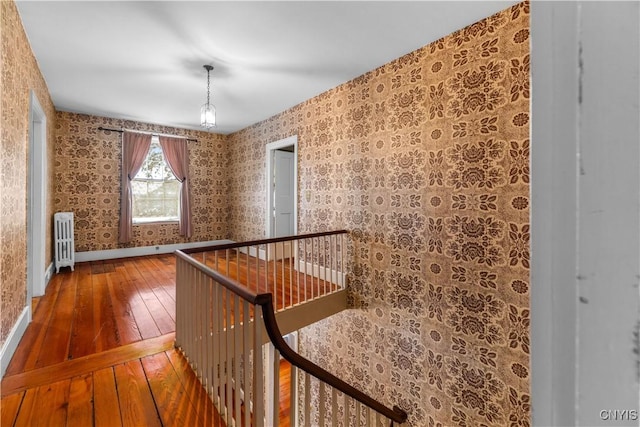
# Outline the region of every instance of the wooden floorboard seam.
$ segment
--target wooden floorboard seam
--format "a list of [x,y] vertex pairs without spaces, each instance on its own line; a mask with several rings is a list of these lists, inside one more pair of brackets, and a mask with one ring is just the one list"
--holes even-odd
[[1,384],[1,398],[27,389],[40,386],[86,374],[101,369],[110,367],[130,361],[169,350],[174,346],[175,338],[175,333],[171,333],[150,339],[137,342],[98,353],[92,354],[57,364],[5,377]]

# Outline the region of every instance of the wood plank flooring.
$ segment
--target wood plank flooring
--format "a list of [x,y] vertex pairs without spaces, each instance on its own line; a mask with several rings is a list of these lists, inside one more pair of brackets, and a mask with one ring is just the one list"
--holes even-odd
[[[0,426],[209,426],[220,426],[224,424],[184,357],[173,346],[175,323],[175,259],[173,255],[153,256],[76,264],[74,273],[66,269],[53,277],[45,296],[35,300],[33,319],[15,353],[0,386]],[[288,363],[281,365],[281,395],[288,396],[290,383]],[[289,425],[288,401],[280,406],[281,425]]]

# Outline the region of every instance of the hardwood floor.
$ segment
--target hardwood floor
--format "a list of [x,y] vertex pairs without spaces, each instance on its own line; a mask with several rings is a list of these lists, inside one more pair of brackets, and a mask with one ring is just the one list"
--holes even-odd
[[[224,425],[184,357],[173,348],[175,325],[175,260],[173,255],[156,256],[77,264],[73,273],[67,269],[53,277],[45,295],[36,301],[33,318],[11,361],[0,387],[0,426],[179,426]],[[281,395],[289,396],[289,366],[281,363]],[[281,425],[290,424],[287,399],[280,407]]]

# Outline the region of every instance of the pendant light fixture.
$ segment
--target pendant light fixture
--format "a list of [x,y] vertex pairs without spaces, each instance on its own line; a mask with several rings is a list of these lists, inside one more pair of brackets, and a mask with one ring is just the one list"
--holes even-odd
[[206,65],[202,66],[207,70],[207,102],[201,108],[201,126],[207,129],[214,128],[216,127],[216,111],[215,107],[210,102],[210,73],[214,67],[210,65]]

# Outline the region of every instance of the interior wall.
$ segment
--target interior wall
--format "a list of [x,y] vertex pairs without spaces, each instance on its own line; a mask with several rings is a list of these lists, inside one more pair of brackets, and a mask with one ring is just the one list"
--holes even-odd
[[[26,305],[26,274],[28,171],[29,122],[30,90],[34,91],[47,117],[47,133],[49,170],[52,170],[52,150],[55,125],[55,111],[44,79],[41,74],[25,33],[15,3],[11,1],[2,1],[0,6],[1,14],[1,69],[2,79],[1,92],[2,112],[1,116],[0,175],[0,241],[2,245],[0,256],[0,347],[4,344],[9,333]],[[52,259],[51,242],[52,225],[48,223],[46,236],[42,236],[42,244],[47,245],[45,256],[46,265],[40,266],[44,271]],[[52,191],[48,189],[47,218],[52,216]]]
[[640,4],[636,2],[532,2],[532,19],[535,24],[532,39],[533,62],[532,77],[535,93],[533,98],[532,205],[532,282],[531,307],[534,314],[531,325],[533,422],[535,426],[564,425],[596,426],[603,425],[638,426],[640,394],[640,173],[640,114],[638,100],[640,96]]
[[[63,112],[58,112],[55,142],[54,211],[74,211],[75,231],[75,248],[77,252],[214,240],[226,238],[228,230],[227,224],[226,151],[226,136],[202,131],[190,130],[124,120]],[[188,142],[189,162],[193,224],[193,235],[189,239],[179,235],[178,223],[139,224],[133,226],[133,240],[126,244],[118,244],[118,229],[120,202],[121,134],[116,132],[106,132],[98,130],[99,126],[117,129],[123,128],[185,136],[199,140]]]
[[[578,344],[577,349],[577,426],[611,425],[612,421],[619,425],[636,426],[640,423],[640,154],[640,2],[585,2],[580,4],[579,18],[582,98],[578,100],[580,122],[577,156],[579,160],[577,228],[578,243],[576,271]],[[635,415],[615,416],[618,408],[635,411]]]
[[409,412],[410,425],[526,425],[530,421],[529,308],[529,63],[529,4],[522,3],[435,42],[267,120],[230,136],[230,237],[239,241],[263,236],[265,208],[264,145],[297,133],[299,144],[299,233],[346,228],[354,240],[352,274],[349,281],[351,309],[301,332],[301,353],[390,405],[396,404]]

